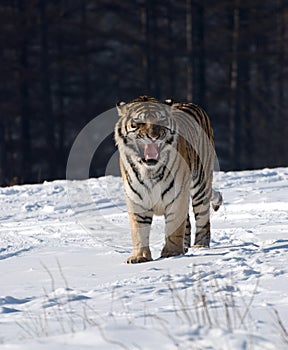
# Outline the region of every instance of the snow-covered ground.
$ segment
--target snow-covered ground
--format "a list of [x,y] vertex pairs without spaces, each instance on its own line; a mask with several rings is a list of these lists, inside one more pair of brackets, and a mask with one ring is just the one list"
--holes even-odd
[[35,185],[14,186],[0,189],[1,212],[0,225],[0,349],[54,349],[219,349],[288,349],[288,168],[255,171],[219,173],[216,184],[222,192],[225,200],[224,206],[212,216],[212,241],[210,249],[190,249],[186,256],[166,259],[158,259],[164,240],[162,218],[157,218],[153,223],[151,243],[154,262],[128,266],[124,262],[131,252],[131,240],[121,179],[117,177],[106,177],[84,181],[58,181]]

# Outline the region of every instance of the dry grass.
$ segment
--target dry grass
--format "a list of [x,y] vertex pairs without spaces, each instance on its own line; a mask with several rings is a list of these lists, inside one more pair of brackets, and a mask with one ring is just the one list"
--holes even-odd
[[[166,336],[177,350],[179,343],[177,332],[170,332],[175,329],[175,325],[184,325],[191,329],[198,327],[205,327],[211,329],[224,329],[233,332],[240,329],[251,332],[251,328],[256,321],[251,314],[252,305],[257,293],[260,278],[258,278],[247,299],[247,294],[241,292],[234,281],[223,278],[208,276],[210,282],[207,283],[207,274],[205,281],[199,272],[195,271],[190,275],[191,279],[185,279],[181,282],[175,282],[172,277],[165,283],[168,304],[170,299],[169,312],[163,313],[160,307],[149,312],[149,302],[143,306],[143,326],[148,331],[152,327]],[[75,301],[67,280],[59,262],[57,261],[58,272],[61,277],[64,292],[59,297],[59,288],[57,293],[55,280],[51,271],[43,264],[43,268],[50,277],[51,291],[44,290],[44,297],[41,310],[30,308],[25,311],[26,321],[17,324],[29,338],[42,337],[48,337],[52,335],[74,333],[88,329],[96,329],[104,341],[113,348],[132,349],[124,343],[107,336],[104,328],[112,321],[117,325],[119,309],[123,309],[121,319],[126,318],[127,326],[139,326],[139,313],[135,318],[135,313],[127,302],[117,295],[117,289],[111,291],[111,303],[109,315],[101,315],[93,306],[89,298]],[[288,332],[277,310],[273,310],[278,332],[282,337],[285,343],[288,344]],[[133,344],[133,349],[142,347]],[[196,349],[192,343],[190,349]],[[249,349],[253,349],[253,345],[249,344]]]

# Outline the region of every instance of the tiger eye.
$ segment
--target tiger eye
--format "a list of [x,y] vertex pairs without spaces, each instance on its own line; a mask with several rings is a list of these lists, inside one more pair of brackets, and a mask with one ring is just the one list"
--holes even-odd
[[138,126],[138,125],[133,119],[131,122],[131,127],[133,128],[137,128]]

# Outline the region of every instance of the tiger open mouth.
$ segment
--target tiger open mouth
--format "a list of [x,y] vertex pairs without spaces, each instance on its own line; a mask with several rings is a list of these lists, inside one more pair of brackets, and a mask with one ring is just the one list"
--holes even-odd
[[160,153],[160,144],[158,143],[140,143],[139,146],[140,151],[141,155],[141,160],[147,164],[148,165],[154,165],[158,162]]

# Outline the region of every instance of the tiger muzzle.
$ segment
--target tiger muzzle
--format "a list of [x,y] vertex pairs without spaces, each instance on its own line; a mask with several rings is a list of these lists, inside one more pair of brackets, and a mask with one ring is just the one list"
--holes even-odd
[[147,143],[145,143],[144,148],[144,158],[145,162],[149,165],[154,165],[158,162],[160,151],[160,145],[161,139],[162,141],[165,136],[165,130],[159,125],[155,124],[151,124],[147,129],[146,133],[146,137]]

